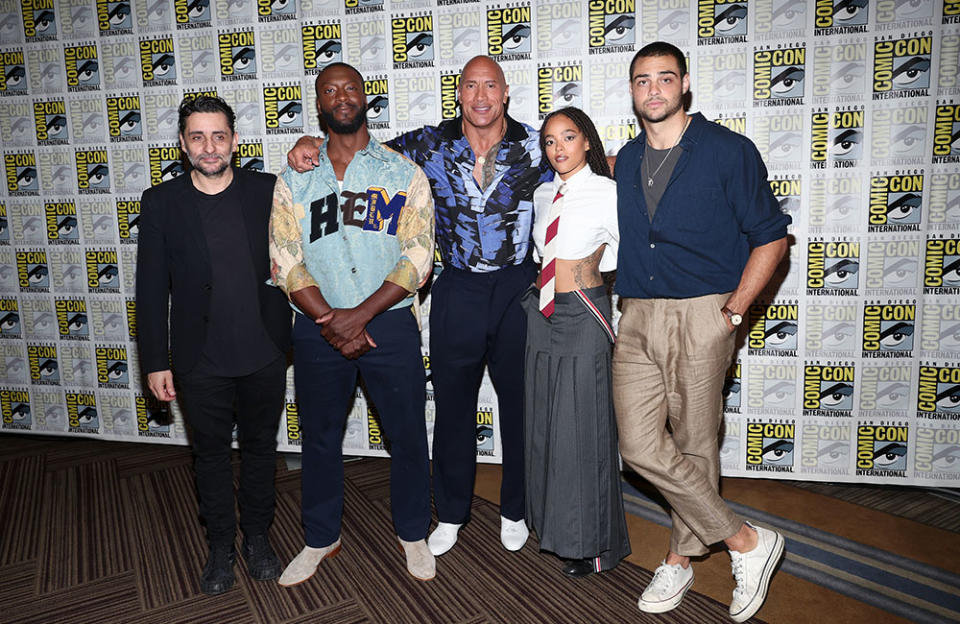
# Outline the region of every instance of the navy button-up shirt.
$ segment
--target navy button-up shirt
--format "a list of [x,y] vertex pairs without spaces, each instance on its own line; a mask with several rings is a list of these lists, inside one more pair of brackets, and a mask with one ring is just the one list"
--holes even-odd
[[618,215],[621,241],[615,290],[620,296],[635,298],[687,298],[732,291],[737,287],[752,248],[775,241],[786,236],[791,217],[781,212],[767,180],[767,171],[754,144],[748,139],[706,119],[699,113],[693,115],[689,126],[679,144],[682,151],[651,222],[642,188],[641,166],[647,137],[644,132],[619,150],[615,170],[618,193]]

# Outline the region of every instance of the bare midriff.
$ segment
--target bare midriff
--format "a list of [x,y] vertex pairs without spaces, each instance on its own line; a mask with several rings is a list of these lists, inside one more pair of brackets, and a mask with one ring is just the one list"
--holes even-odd
[[[555,293],[570,292],[599,286],[604,283],[599,270],[600,261],[606,244],[599,247],[592,255],[583,258],[574,260],[556,259]],[[536,283],[537,288],[541,288],[541,278],[538,272]]]

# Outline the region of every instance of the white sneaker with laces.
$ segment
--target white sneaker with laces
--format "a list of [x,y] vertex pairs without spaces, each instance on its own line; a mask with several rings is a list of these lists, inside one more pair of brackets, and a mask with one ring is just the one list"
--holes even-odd
[[461,524],[438,522],[438,524],[427,540],[427,544],[430,551],[434,556],[439,556],[450,550],[456,544],[458,537],[458,532],[462,526]]
[[525,520],[513,521],[501,516],[501,541],[505,549],[509,551],[518,551],[523,547],[529,536],[529,531],[525,523]]
[[692,565],[684,568],[679,564],[669,565],[662,561],[655,571],[653,578],[642,594],[638,602],[640,610],[649,613],[663,613],[676,608],[692,585],[694,580]]
[[743,553],[730,550],[732,571],[737,585],[733,592],[733,597],[729,610],[731,618],[736,622],[744,622],[753,616],[760,608],[766,597],[770,580],[784,552],[784,538],[780,533],[746,523],[757,532],[758,542],[753,550]]

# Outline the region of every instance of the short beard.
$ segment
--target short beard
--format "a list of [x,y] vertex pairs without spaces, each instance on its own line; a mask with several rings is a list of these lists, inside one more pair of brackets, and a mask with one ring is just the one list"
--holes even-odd
[[213,171],[208,171],[202,168],[198,165],[199,161],[199,156],[196,160],[192,157],[187,157],[194,170],[195,170],[205,177],[211,177],[209,178],[220,176],[226,169],[230,167],[230,161],[228,160],[223,161],[220,167]]
[[676,105],[668,110],[662,111],[659,116],[653,117],[643,112],[638,107],[635,111],[638,117],[639,117],[644,121],[652,123],[658,123],[674,115],[677,111],[682,110],[684,106],[683,99],[681,98]]
[[366,110],[362,107],[360,107],[356,116],[351,120],[346,123],[342,123],[333,118],[333,112],[321,109],[321,115],[327,126],[330,131],[336,134],[345,135],[354,134],[366,125]]

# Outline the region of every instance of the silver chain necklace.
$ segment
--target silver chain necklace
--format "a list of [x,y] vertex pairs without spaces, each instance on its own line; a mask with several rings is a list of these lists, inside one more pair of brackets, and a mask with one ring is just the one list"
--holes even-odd
[[[649,165],[647,165],[648,179],[648,187],[652,187],[654,184],[654,179],[669,158],[671,153],[679,143],[686,130],[689,125],[691,117],[687,116],[687,118],[684,127],[673,146],[669,150],[659,165],[653,173],[649,175]],[[649,143],[647,143],[648,147]],[[652,146],[650,146],[653,150]]]

